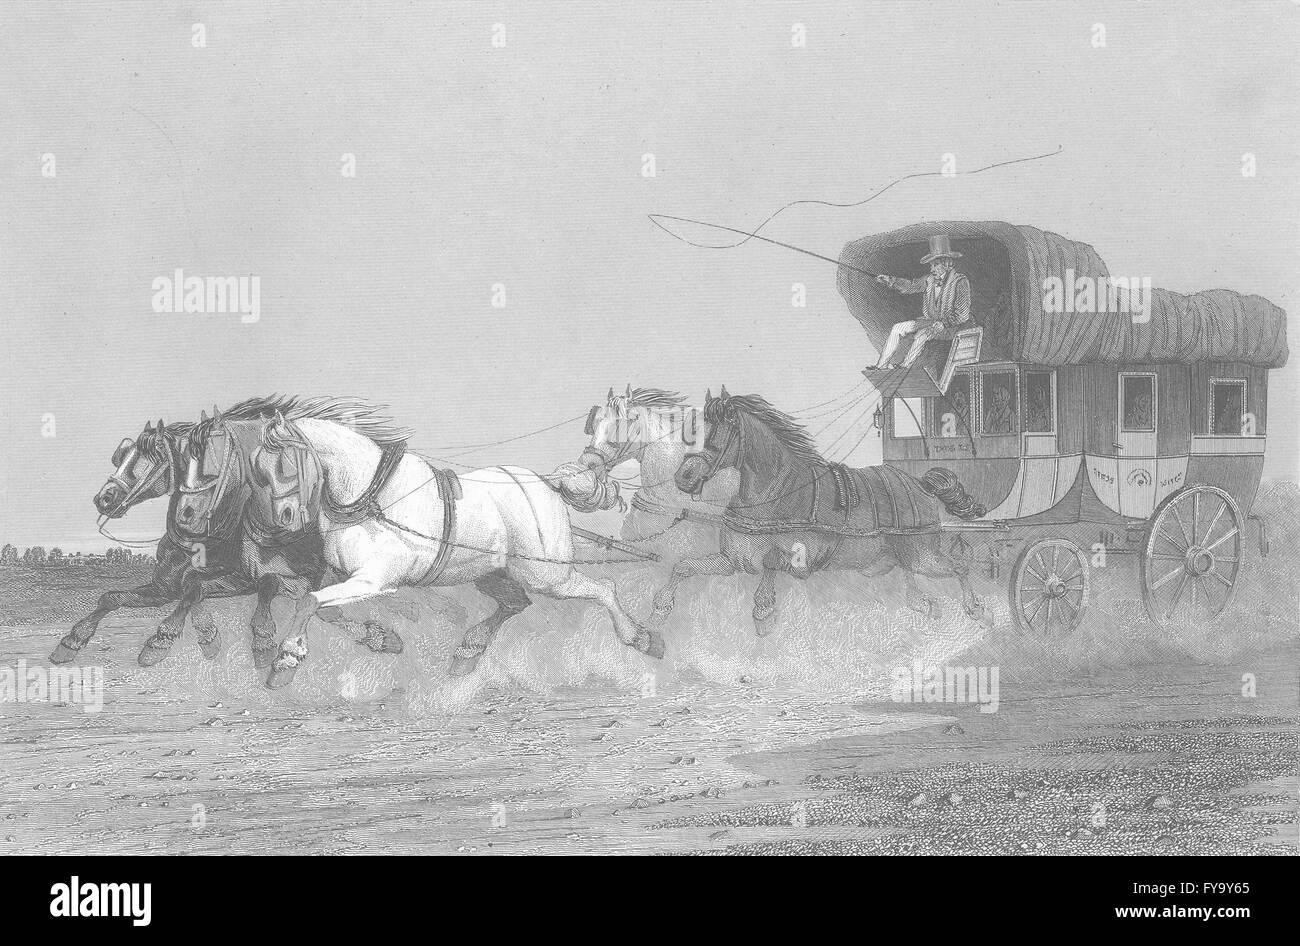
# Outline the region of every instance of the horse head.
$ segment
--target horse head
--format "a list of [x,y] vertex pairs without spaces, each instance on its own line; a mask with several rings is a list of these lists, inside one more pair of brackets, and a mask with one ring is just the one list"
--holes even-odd
[[721,470],[739,466],[742,438],[742,417],[738,403],[734,402],[724,386],[716,399],[709,390],[706,395],[703,411],[703,424],[707,429],[700,449],[688,451],[679,465],[674,478],[678,490],[698,497],[706,483]]
[[110,459],[115,470],[94,496],[93,501],[98,513],[109,519],[119,518],[138,503],[171,494],[178,479],[177,470],[190,424],[178,424],[167,427],[160,417],[156,427],[149,421],[137,438],[123,438]]
[[323,479],[320,463],[311,446],[293,422],[285,419],[279,411],[261,427],[258,445],[250,457],[250,479],[254,488],[250,497],[248,515],[256,533],[267,535],[278,535],[295,532],[311,527],[318,521],[320,495]]
[[604,405],[593,405],[589,412],[584,431],[590,438],[579,459],[579,464],[592,469],[610,470],[623,462],[637,456],[643,441],[642,409],[634,402],[631,388],[629,384],[624,394],[617,394],[610,388]]
[[175,511],[175,524],[189,536],[223,537],[239,518],[248,492],[244,480],[248,463],[250,427],[257,425],[258,421],[230,420],[214,408],[214,415],[210,418],[204,413],[191,430],[183,452],[185,471],[177,488],[181,495]]
[[590,410],[585,431],[591,437],[578,462],[590,468],[612,469],[621,463],[633,459],[643,460],[643,450],[656,445],[671,446],[670,440],[678,439],[689,446],[694,446],[700,436],[699,412],[685,403],[685,399],[674,392],[653,388],[632,388],[629,383],[622,394],[617,394],[610,388],[605,405],[595,405]]

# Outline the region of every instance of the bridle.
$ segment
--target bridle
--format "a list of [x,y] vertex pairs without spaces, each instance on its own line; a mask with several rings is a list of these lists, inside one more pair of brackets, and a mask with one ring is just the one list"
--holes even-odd
[[723,434],[722,443],[715,448],[716,452],[709,462],[708,470],[702,479],[697,495],[703,490],[703,486],[716,475],[731,446],[733,435],[737,441],[736,466],[740,464],[744,448],[744,432],[738,416],[733,414],[729,416],[725,415],[712,425],[702,451],[689,451],[684,458],[699,457],[706,457],[710,447],[710,442],[718,431]]
[[[246,521],[258,544],[267,546],[291,544],[297,539],[287,538],[311,525],[319,511],[319,495],[323,484],[322,465],[314,447],[304,440],[292,440],[296,487],[280,492],[274,489],[275,477],[263,484],[254,472],[254,480],[266,490],[265,498],[271,510],[269,520],[258,514],[260,504],[252,503],[246,514]],[[290,526],[276,520],[274,511],[276,502],[296,497],[298,501],[302,520]],[[251,461],[256,469],[257,454],[270,449],[263,444],[255,453]],[[286,447],[281,447],[278,453],[283,453]]]
[[[214,528],[213,516],[225,503],[225,496],[232,473],[240,467],[239,451],[230,433],[224,430],[213,430],[208,434],[204,449],[205,456],[213,438],[220,437],[225,445],[220,468],[215,476],[207,477],[198,485],[188,486],[183,479],[177,486],[178,492],[185,495],[197,495],[211,492],[211,497],[200,519],[185,522],[181,527],[186,533],[202,536],[216,536],[221,531]],[[198,464],[202,458],[191,455],[191,464]],[[226,515],[216,526],[224,526],[230,515]]]
[[[636,443],[636,439],[629,436],[627,440],[616,443],[614,453],[608,459],[590,443],[585,447],[580,457],[592,456],[598,459],[606,470],[611,470],[632,457]],[[600,409],[599,405],[593,405],[589,413],[586,425],[584,429],[589,436],[594,436],[596,427],[596,419]],[[623,418],[627,416],[625,411]]]
[[122,461],[116,465],[113,473],[109,476],[108,481],[123,490],[124,496],[109,513],[102,514],[104,519],[112,518],[113,514],[122,512],[129,508],[146,492],[156,485],[160,476],[166,476],[166,487],[157,495],[165,495],[173,491],[173,468],[176,462],[175,447],[170,438],[166,438],[169,456],[166,462],[157,463],[154,468],[147,476],[136,479],[133,486],[118,474],[118,470],[126,466],[129,461],[132,467],[138,457],[140,447],[129,438],[124,438],[115,452],[115,458],[125,449],[132,452],[123,456]]

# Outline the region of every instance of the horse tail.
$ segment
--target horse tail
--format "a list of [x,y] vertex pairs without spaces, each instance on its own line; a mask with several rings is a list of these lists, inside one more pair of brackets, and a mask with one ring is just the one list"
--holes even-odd
[[598,475],[585,465],[571,462],[563,464],[549,475],[539,474],[539,478],[562,498],[566,504],[581,512],[590,512],[618,507],[620,511],[626,511],[626,504],[620,495],[618,483],[607,476]]
[[955,474],[947,468],[937,467],[928,470],[919,478],[923,489],[938,500],[950,514],[964,520],[980,518],[987,513],[987,508],[968,493]]

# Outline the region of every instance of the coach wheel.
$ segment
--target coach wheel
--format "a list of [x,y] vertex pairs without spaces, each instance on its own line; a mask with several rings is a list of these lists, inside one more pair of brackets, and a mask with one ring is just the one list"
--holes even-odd
[[1052,538],[1038,541],[1022,550],[1012,570],[1009,598],[1013,618],[1021,632],[1043,637],[1059,637],[1069,634],[1081,623],[1087,607],[1089,591],[1089,566],[1083,551],[1070,540]]
[[1140,562],[1140,580],[1144,599],[1151,621],[1165,626],[1177,619],[1212,617],[1222,612],[1232,599],[1239,579],[1244,549],[1240,513],[1232,496],[1217,487],[1198,485],[1169,496],[1157,508],[1150,521]]

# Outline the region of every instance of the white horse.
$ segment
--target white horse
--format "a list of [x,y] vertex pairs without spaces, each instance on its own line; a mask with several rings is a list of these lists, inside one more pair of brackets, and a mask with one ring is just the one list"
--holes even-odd
[[[654,658],[663,657],[663,636],[642,627],[619,606],[612,580],[594,580],[575,569],[573,540],[567,506],[543,478],[529,470],[509,465],[480,469],[459,476],[464,495],[456,503],[456,525],[443,566],[432,575],[440,548],[444,509],[429,462],[408,451],[376,494],[368,512],[359,521],[338,523],[330,518],[331,503],[320,503],[319,523],[327,562],[347,579],[300,597],[267,682],[273,689],[288,684],[308,654],[308,625],[316,610],[364,600],[404,586],[450,586],[470,582],[498,603],[497,611],[467,630],[450,666],[452,675],[470,673],[502,624],[531,604],[528,591],[555,598],[584,598],[598,602],[609,612],[619,641]],[[354,503],[371,485],[384,447],[401,441],[401,435],[361,402],[318,398],[283,413],[317,457],[331,502],[338,504]]]
[[[722,471],[705,485],[698,497],[682,492],[675,483],[675,473],[688,451],[700,449],[708,432],[700,412],[680,394],[655,388],[632,388],[629,384],[623,394],[616,395],[611,387],[605,404],[593,407],[586,428],[591,437],[578,462],[608,477],[619,466],[634,461],[638,464],[640,482],[620,531],[623,539],[659,550],[668,558],[701,551],[717,544],[716,526],[688,519],[690,515],[720,515],[738,488],[739,476],[735,470]],[[687,519],[678,518],[685,510]]]

